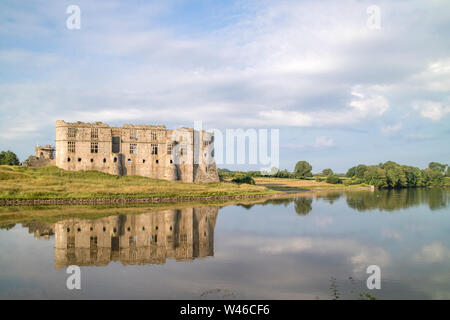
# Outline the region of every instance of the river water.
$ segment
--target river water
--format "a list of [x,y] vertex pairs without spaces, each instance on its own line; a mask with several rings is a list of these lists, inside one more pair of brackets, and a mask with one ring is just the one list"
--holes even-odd
[[[100,298],[175,299],[359,299],[366,293],[378,299],[450,299],[450,189],[413,189],[398,191],[306,192],[289,199],[271,199],[260,203],[220,206],[206,204],[176,209],[147,210],[140,207],[136,214],[131,207],[126,210],[115,208],[114,214],[95,219],[84,219],[82,214],[46,222],[41,219],[0,225],[0,299],[20,298],[43,299]],[[68,290],[67,285],[67,267],[71,265],[80,266],[80,289]],[[367,284],[367,268],[372,265],[379,266],[381,289],[368,289]],[[0,218],[10,215],[7,211],[1,211]],[[20,209],[14,208],[15,216],[21,216]],[[57,208],[63,212],[67,207]]]

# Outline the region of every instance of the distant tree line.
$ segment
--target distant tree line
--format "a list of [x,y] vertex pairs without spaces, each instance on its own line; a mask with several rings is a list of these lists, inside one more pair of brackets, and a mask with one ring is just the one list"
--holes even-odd
[[436,162],[430,162],[427,169],[420,169],[416,167],[398,164],[392,161],[388,161],[377,165],[368,165],[360,164],[349,169],[346,174],[336,175],[331,168],[326,168],[319,174],[312,175],[312,166],[306,161],[298,161],[295,166],[293,172],[288,171],[287,169],[281,170],[274,168],[265,172],[257,171],[232,171],[225,169],[219,169],[219,176],[222,180],[226,178],[231,178],[237,183],[254,183],[252,177],[267,177],[297,179],[314,179],[319,182],[323,181],[332,184],[338,184],[342,183],[346,185],[366,184],[374,186],[378,188],[401,188],[416,187],[439,186],[444,185],[445,177],[450,177],[450,171],[447,164],[443,164]]
[[429,163],[428,168],[422,170],[416,167],[398,164],[392,161],[369,166],[362,164],[351,168],[347,171],[346,176],[358,182],[362,182],[380,188],[402,188],[415,187],[438,186],[442,186],[444,183],[444,177],[449,175],[448,169],[448,165],[433,162]]

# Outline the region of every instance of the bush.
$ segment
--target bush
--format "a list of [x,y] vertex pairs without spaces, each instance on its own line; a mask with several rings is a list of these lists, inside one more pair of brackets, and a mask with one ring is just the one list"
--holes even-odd
[[332,184],[337,184],[341,183],[341,179],[338,176],[334,175],[330,175],[326,178],[326,182]]
[[350,185],[355,185],[360,184],[362,183],[361,179],[356,178],[354,179],[349,179],[343,180],[343,182],[342,183],[347,186]]
[[244,183],[245,184],[249,184],[254,185],[255,183],[254,179],[250,176],[248,175],[244,175],[246,176],[240,176],[233,179],[232,180],[233,183],[237,183],[240,184]]

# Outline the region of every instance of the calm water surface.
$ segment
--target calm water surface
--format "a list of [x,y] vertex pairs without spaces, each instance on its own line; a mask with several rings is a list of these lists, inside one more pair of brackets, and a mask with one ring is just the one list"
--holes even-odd
[[[339,299],[358,299],[361,293],[367,292],[380,299],[416,298],[433,299],[450,299],[450,191],[443,189],[418,189],[400,191],[309,193],[290,199],[276,199],[253,205],[233,205],[222,207],[204,206],[135,214],[121,214],[93,220],[76,218],[61,220],[51,224],[38,221],[16,224],[3,225],[0,231],[0,299],[27,298],[52,299],[57,298],[222,299],[333,299],[337,294]],[[81,290],[70,291],[66,287],[66,268],[70,265],[81,265]],[[366,286],[366,267],[377,264],[381,269],[381,290],[368,290]]]

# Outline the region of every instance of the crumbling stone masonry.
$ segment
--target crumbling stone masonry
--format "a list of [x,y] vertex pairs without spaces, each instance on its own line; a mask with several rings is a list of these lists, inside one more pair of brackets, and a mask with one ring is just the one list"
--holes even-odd
[[214,160],[214,137],[212,133],[204,131],[197,131],[191,128],[184,128],[169,130],[163,125],[125,125],[121,127],[111,127],[100,122],[90,123],[77,122],[72,124],[58,119],[56,123],[56,166],[66,170],[95,170],[116,175],[137,175],[151,178],[175,181],[179,180],[187,182],[218,182],[219,178]]
[[48,145],[44,145],[46,146],[37,146],[35,149],[35,155],[30,156],[22,165],[28,167],[42,167],[46,166],[55,165],[56,163],[55,154],[55,150],[52,146]]

